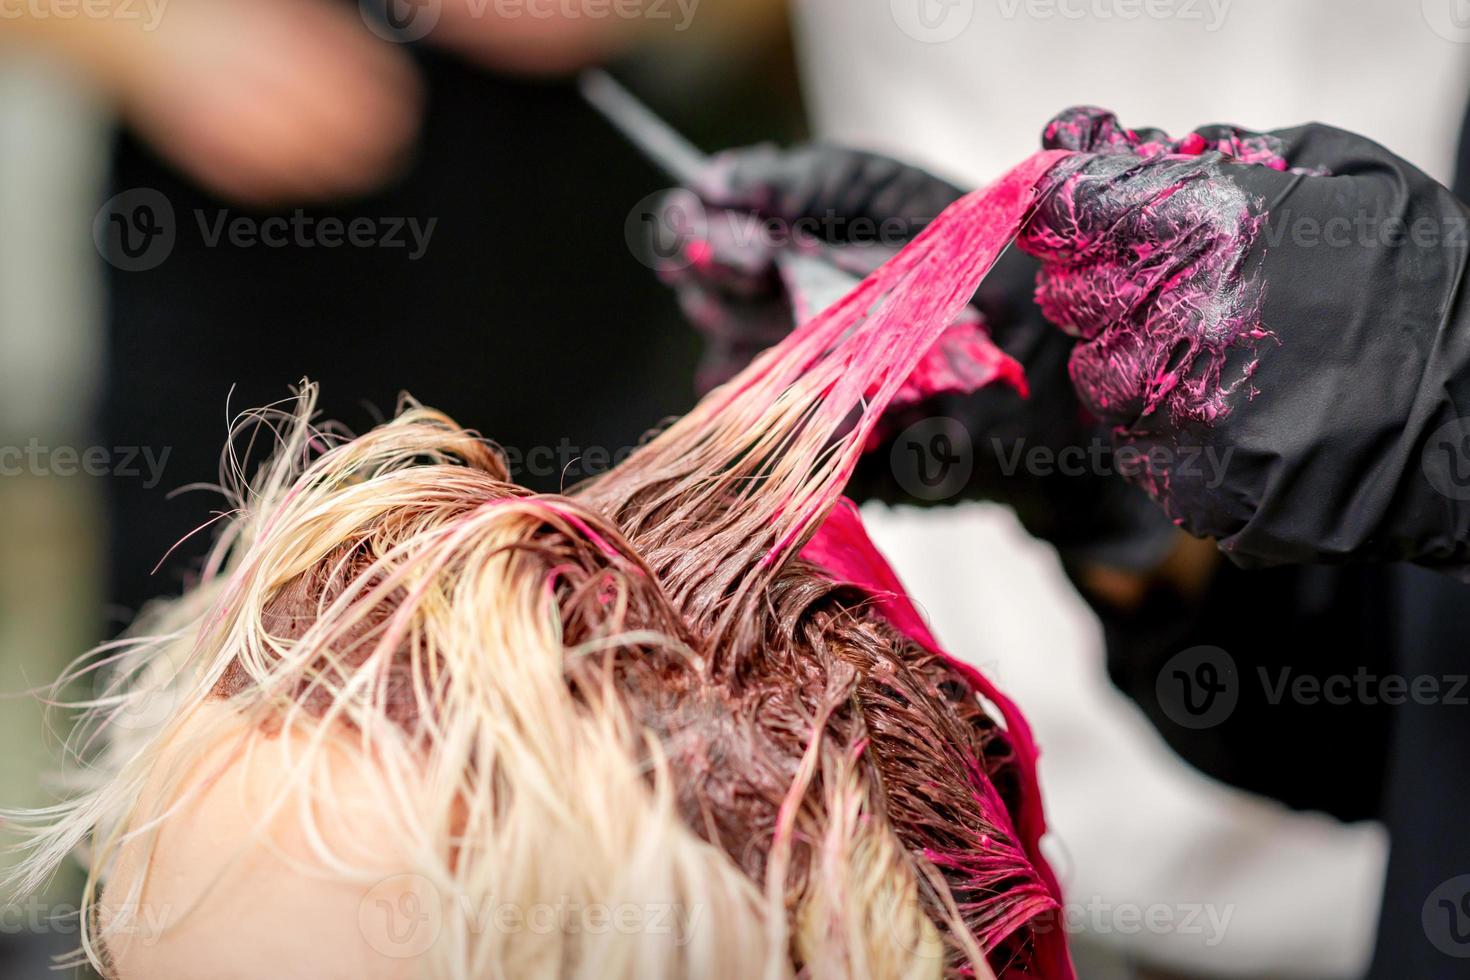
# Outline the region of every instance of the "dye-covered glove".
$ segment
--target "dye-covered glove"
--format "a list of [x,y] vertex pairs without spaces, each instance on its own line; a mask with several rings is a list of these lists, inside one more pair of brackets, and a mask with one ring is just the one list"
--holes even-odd
[[[1010,504],[1031,533],[1056,545],[1066,560],[1127,569],[1151,568],[1166,551],[1174,530],[1146,497],[1114,475],[1106,434],[1082,413],[1065,371],[1072,341],[1044,321],[1031,298],[1038,263],[1010,249],[987,278],[974,302],[996,343],[1024,367],[1031,395],[1025,399],[1000,384],[969,394],[940,394],[885,417],[886,442],[867,454],[848,490],[854,497],[927,504],[982,498]],[[686,313],[707,340],[701,383],[706,387],[727,379],[792,330],[798,312],[775,263],[784,249],[819,253],[859,277],[894,255],[964,191],[917,168],[874,154],[825,145],[813,145],[785,151],[763,146],[721,154],[698,186],[669,193],[654,226],[667,234],[660,273],[675,288]]]
[[1216,539],[1242,565],[1358,560],[1411,560],[1463,573],[1470,560],[1470,420],[1470,314],[1465,293],[1470,213],[1451,193],[1405,161],[1363,137],[1317,124],[1266,134],[1213,126],[1172,142],[1156,131],[1128,131],[1102,109],[1063,112],[1046,128],[1045,144],[1091,154],[1064,162],[1049,176],[1042,204],[1018,244],[1044,261],[1036,296],[1046,316],[1080,341],[1070,357],[1070,374],[1085,408],[1110,426],[1121,467],[1191,533]]
[[858,280],[889,259],[964,191],[925,172],[882,156],[824,144],[811,144],[788,150],[763,144],[719,154],[697,184],[665,194],[653,225],[658,274],[673,287],[684,312],[706,341],[698,380],[702,391],[726,380],[745,367],[757,353],[789,334],[796,320],[816,311],[802,307],[809,299],[792,295],[778,268],[777,257],[785,253],[819,254]]

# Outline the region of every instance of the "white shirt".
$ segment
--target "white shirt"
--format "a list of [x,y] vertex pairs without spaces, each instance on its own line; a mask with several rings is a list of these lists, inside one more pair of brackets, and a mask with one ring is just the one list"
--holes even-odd
[[[1041,127],[1056,111],[1080,103],[1114,109],[1126,126],[1158,126],[1179,135],[1203,123],[1222,122],[1269,130],[1318,120],[1369,136],[1448,183],[1460,123],[1470,87],[1470,29],[1452,28],[1456,0],[794,0],[805,84],[816,128],[825,137],[903,156],[975,184],[985,182],[1038,148]],[[925,42],[912,35],[951,39]]]

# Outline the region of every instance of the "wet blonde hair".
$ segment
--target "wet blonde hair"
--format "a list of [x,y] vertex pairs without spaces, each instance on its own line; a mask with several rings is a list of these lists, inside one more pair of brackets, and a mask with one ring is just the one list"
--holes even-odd
[[[422,955],[423,974],[434,977],[857,977],[890,980],[989,975],[988,954],[1011,976],[1041,976],[1034,927],[1057,903],[1034,849],[1040,816],[1024,820],[1029,765],[953,663],[893,627],[870,600],[799,556],[832,509],[882,411],[927,348],[965,304],[998,248],[972,234],[953,246],[969,271],[955,279],[921,274],[936,255],[918,244],[609,473],[568,495],[535,495],[515,485],[495,448],[442,415],[408,401],[395,419],[356,439],[313,425],[316,389],[306,385],[293,404],[250,415],[238,431],[274,433],[275,458],[248,484],[228,456],[232,508],[198,587],[146,614],[132,634],[77,670],[109,669],[110,682],[78,735],[79,791],[61,805],[22,816],[33,831],[17,885],[34,889],[75,849],[87,851],[89,911],[125,842],[146,857],[181,806],[211,778],[197,775],[211,739],[176,737],[209,704],[225,704],[244,725],[233,758],[272,738],[292,748],[286,788],[261,817],[262,827],[299,792],[295,814],[321,870],[368,885],[383,874],[319,829],[336,818],[325,745],[349,745],[414,875],[441,905],[442,935]],[[703,925],[686,933],[482,930],[465,912],[494,903],[526,907],[548,902],[698,909]],[[109,934],[125,934],[147,878],[140,875],[106,918],[84,914],[83,952],[104,971]]]

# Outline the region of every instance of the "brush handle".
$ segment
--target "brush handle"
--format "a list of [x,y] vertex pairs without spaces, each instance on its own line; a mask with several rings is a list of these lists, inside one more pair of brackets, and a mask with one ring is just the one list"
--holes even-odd
[[632,144],[669,176],[683,185],[694,185],[709,163],[709,157],[666,122],[604,70],[591,68],[580,75],[579,88],[584,98],[606,118]]

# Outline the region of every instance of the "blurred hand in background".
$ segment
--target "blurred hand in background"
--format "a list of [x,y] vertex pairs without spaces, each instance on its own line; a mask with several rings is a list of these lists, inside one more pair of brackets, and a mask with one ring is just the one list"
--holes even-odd
[[132,126],[164,156],[218,194],[253,205],[363,193],[387,178],[405,154],[417,130],[421,90],[407,53],[369,33],[354,6],[317,0],[172,0],[151,16],[64,16],[39,4],[20,5],[0,27],[0,33],[50,46],[94,80]]
[[131,125],[166,157],[217,193],[251,204],[361,194],[389,177],[406,155],[417,130],[422,93],[418,77],[405,51],[368,33],[353,6],[315,0],[172,0],[156,31],[140,31],[122,24],[104,78]]
[[[167,0],[143,14],[137,6],[81,15],[40,0],[7,10],[0,22],[0,37],[40,43],[63,55],[95,81],[133,127],[165,157],[215,193],[247,204],[266,205],[360,195],[390,179],[410,156],[422,113],[423,87],[406,46],[392,39],[421,40],[455,50],[490,68],[530,74],[563,74],[607,58],[633,39],[650,20],[634,15],[642,4],[626,0],[599,14],[543,0],[447,0],[413,5],[400,0],[382,0],[380,12],[371,5],[321,0]],[[681,7],[669,7],[669,26],[678,29]]]
[[[670,1],[666,7],[668,18],[649,19],[636,15],[649,6],[646,0],[607,0],[606,5],[568,4],[560,0],[420,0],[422,12],[413,16],[435,19],[425,39],[458,52],[493,69],[533,75],[561,75],[604,60],[661,23],[677,29],[683,21],[679,4]],[[378,4],[409,6],[415,0],[375,0]],[[686,10],[700,0],[682,0]]]

